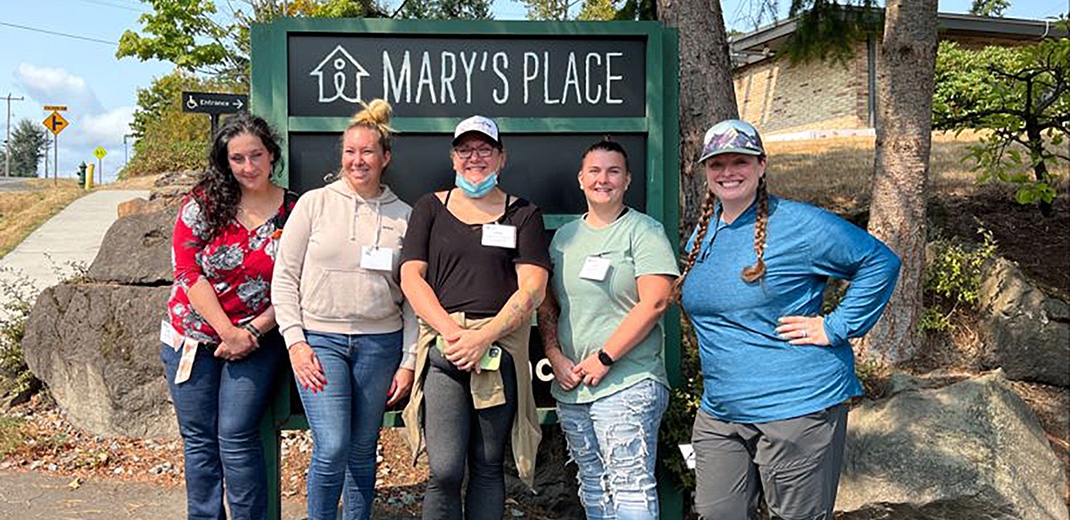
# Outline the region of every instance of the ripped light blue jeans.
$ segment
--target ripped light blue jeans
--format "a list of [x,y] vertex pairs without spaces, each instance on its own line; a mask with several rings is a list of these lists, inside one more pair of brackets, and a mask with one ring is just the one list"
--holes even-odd
[[571,456],[578,466],[579,495],[588,520],[609,520],[656,519],[660,516],[655,476],[658,430],[669,399],[668,388],[655,380],[645,380],[630,387],[590,403],[578,404],[557,403],[557,410],[560,424],[567,440]]

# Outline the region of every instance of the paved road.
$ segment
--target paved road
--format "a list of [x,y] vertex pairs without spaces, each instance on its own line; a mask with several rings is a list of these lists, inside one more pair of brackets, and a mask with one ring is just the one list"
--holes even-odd
[[30,188],[25,182],[36,178],[24,177],[0,177],[0,192],[11,191],[24,191]]
[[[83,264],[87,269],[97,254],[106,231],[117,218],[117,207],[119,203],[138,197],[148,198],[148,191],[96,191],[75,201],[36,230],[19,245],[0,260],[0,275],[0,279],[11,280],[15,272],[27,277],[39,291],[56,284],[71,272],[69,263]],[[7,295],[0,293],[0,309]]]

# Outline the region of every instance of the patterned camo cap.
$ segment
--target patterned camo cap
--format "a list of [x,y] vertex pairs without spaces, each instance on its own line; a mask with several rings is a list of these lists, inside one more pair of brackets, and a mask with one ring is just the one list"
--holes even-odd
[[713,156],[725,153],[736,153],[759,156],[765,155],[764,149],[761,138],[758,132],[750,123],[741,120],[729,119],[716,124],[707,131],[704,138],[704,147],[698,162],[702,163]]

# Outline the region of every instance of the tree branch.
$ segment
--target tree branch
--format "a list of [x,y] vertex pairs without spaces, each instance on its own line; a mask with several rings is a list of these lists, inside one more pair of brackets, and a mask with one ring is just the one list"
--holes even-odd
[[1024,111],[1016,110],[1009,108],[1001,108],[997,109],[983,110],[966,114],[961,116],[946,118],[934,123],[942,127],[948,127],[956,125],[972,123],[978,123],[981,118],[997,115],[1012,115],[1024,119],[1028,114]]

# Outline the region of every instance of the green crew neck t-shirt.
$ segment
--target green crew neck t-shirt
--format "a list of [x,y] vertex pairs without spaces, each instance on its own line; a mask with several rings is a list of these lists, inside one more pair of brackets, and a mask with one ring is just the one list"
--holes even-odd
[[[630,209],[613,223],[601,229],[592,228],[582,218],[568,223],[557,231],[549,248],[554,267],[551,284],[561,309],[558,325],[558,339],[564,354],[577,363],[599,350],[639,300],[637,278],[646,275],[678,276],[677,260],[661,224],[643,213]],[[573,404],[588,403],[627,388],[644,380],[653,379],[668,387],[668,382],[664,362],[664,332],[660,321],[649,334],[629,352],[615,362],[604,379],[595,388],[581,383],[571,391],[566,391],[556,384],[552,385],[552,394],[558,401]],[[610,266],[603,281],[579,278],[587,257],[598,256],[610,260]]]

